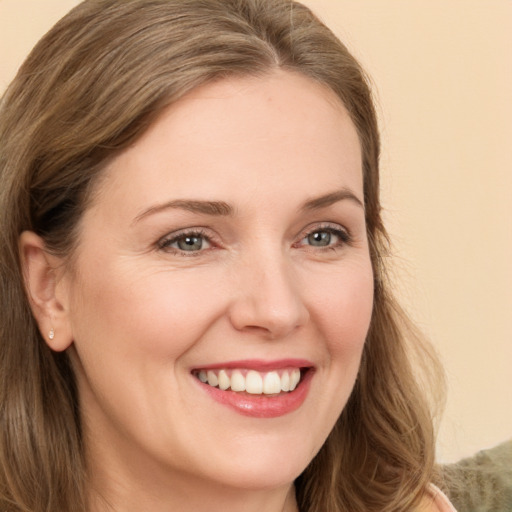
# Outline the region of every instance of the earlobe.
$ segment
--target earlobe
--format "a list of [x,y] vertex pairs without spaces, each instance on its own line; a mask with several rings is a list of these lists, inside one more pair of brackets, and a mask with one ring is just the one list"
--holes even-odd
[[50,348],[56,351],[66,350],[72,344],[72,336],[69,319],[67,299],[57,293],[60,283],[61,273],[60,259],[48,253],[42,238],[30,231],[26,231],[21,234],[19,241],[19,248],[25,288],[33,314],[38,324],[41,334]]

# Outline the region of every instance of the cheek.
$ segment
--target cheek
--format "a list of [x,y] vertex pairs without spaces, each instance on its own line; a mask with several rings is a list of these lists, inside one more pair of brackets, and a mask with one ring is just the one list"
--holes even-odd
[[162,362],[177,358],[189,348],[205,329],[215,320],[219,302],[218,294],[211,292],[212,287],[205,288],[201,273],[189,273],[183,274],[155,269],[147,271],[123,269],[110,272],[106,267],[101,274],[89,272],[81,279],[77,288],[79,292],[73,308],[74,331],[76,342],[79,346],[85,344],[98,347],[101,354],[112,352],[122,359],[123,355],[134,354],[143,358],[159,358]]
[[321,378],[319,388],[314,394],[318,419],[319,439],[325,440],[346,405],[351,394],[358,374],[363,350],[371,319],[373,307],[373,275],[369,261],[354,265],[347,265],[322,279],[318,273],[311,295],[312,322],[320,332],[320,339],[324,343],[318,343],[318,351],[324,354],[318,373]]
[[[169,413],[163,404],[180,404],[180,394],[173,394],[174,390],[182,389],[183,383],[180,361],[195,346],[216,317],[220,302],[208,292],[200,293],[202,277],[190,272],[186,277],[172,272],[139,270],[108,272],[108,267],[104,267],[101,273],[84,272],[74,289],[78,290],[73,305],[73,326],[75,338],[76,368],[83,407],[93,422],[103,422],[106,416],[147,438],[149,432],[156,440],[166,432],[171,436]],[[186,411],[188,404],[181,404]]]
[[360,354],[368,331],[373,309],[373,274],[369,260],[348,265],[338,272],[333,272],[320,283],[324,286],[317,286],[311,301],[315,316],[324,333],[331,352],[344,352],[347,356],[351,353]]
[[373,274],[370,262],[362,261],[352,265],[344,266],[340,272],[332,273],[330,280],[326,281],[324,286],[329,292],[321,293],[320,289],[313,300],[315,307],[315,318],[317,326],[321,331],[327,353],[323,370],[328,377],[326,386],[323,391],[322,401],[329,417],[327,424],[330,429],[345,406],[353,389],[359,370],[361,358],[372,315],[373,305]]

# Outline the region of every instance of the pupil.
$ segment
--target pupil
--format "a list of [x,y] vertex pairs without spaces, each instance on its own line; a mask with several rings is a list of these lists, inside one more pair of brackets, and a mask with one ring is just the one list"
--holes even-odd
[[331,240],[331,234],[328,232],[322,231],[324,232],[316,232],[308,236],[310,245],[321,246],[326,246],[330,244]]
[[198,250],[202,248],[202,240],[200,237],[194,236],[187,236],[179,241],[178,243],[179,249],[187,251]]

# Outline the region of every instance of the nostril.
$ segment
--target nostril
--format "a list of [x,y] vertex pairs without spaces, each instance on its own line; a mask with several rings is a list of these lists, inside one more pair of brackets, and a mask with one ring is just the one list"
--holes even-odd
[[303,303],[296,296],[288,304],[271,305],[271,298],[258,300],[248,297],[244,299],[240,299],[232,304],[229,313],[230,320],[232,324],[238,331],[257,335],[262,335],[271,339],[282,338],[287,336],[306,324],[309,319],[309,312]]
[[241,332],[258,336],[271,340],[280,339],[284,338],[290,335],[300,328],[300,325],[292,326],[285,326],[282,324],[275,324],[267,323],[267,326],[249,325],[244,326],[238,330]]

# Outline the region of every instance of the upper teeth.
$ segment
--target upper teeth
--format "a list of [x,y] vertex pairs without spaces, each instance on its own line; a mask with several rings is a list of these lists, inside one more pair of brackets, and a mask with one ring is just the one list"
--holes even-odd
[[263,373],[253,370],[200,370],[197,375],[202,382],[214,387],[218,387],[222,390],[230,389],[234,391],[240,392],[244,391],[251,394],[277,394],[281,392],[293,391],[299,383],[301,376],[300,368],[290,369],[291,370],[273,371]]

